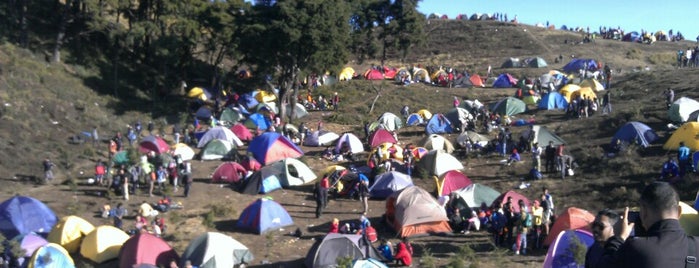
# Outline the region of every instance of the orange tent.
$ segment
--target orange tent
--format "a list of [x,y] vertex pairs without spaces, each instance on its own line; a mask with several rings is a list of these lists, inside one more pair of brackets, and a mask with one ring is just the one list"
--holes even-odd
[[417,186],[411,186],[391,195],[386,202],[386,220],[396,231],[399,237],[406,237],[421,234],[444,233],[451,233],[452,231],[449,225],[445,210],[438,204],[437,200],[433,197],[425,190]]
[[469,79],[473,85],[473,86],[478,87],[484,87],[485,85],[481,76],[477,74],[473,74]]
[[550,232],[544,242],[544,245],[550,245],[556,238],[560,232],[567,230],[582,229],[590,231],[590,224],[595,220],[595,215],[591,213],[586,210],[574,207],[569,207],[562,213],[557,217],[555,222],[551,228]]

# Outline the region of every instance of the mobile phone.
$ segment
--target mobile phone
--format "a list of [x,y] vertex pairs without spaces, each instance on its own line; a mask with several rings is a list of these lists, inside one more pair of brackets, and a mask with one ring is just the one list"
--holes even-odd
[[636,211],[629,211],[627,216],[628,218],[628,223],[634,223],[634,231],[633,229],[630,235],[631,236],[643,236],[645,232],[641,221],[640,212]]

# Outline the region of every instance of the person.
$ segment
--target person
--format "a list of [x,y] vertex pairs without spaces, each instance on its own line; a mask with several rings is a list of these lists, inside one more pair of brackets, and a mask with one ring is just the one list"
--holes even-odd
[[502,203],[496,202],[493,206],[490,222],[492,223],[491,228],[492,233],[493,231],[493,241],[496,246],[501,246],[504,241],[504,237],[505,228],[507,224],[507,220],[504,214]]
[[382,238],[380,245],[378,249],[381,254],[386,260],[390,262],[393,261],[393,249],[390,241],[383,239]]
[[549,141],[549,143],[546,147],[544,151],[545,155],[545,160],[546,160],[545,164],[546,172],[550,173],[555,171],[555,156],[556,148],[554,145],[553,141]]
[[605,82],[604,88],[609,89],[613,86],[612,85],[610,82],[612,81],[612,70],[613,69],[609,68],[609,64],[605,64],[604,67],[604,79],[606,83]]
[[534,142],[532,145],[532,150],[531,148],[532,153],[533,163],[533,168],[536,168],[537,172],[541,170],[540,166],[541,162],[540,155],[541,157],[542,150],[540,146],[539,147],[538,142]]
[[574,159],[572,156],[568,155],[563,155],[558,158],[559,160],[559,165],[561,173],[561,179],[564,179],[566,175],[567,176],[572,176],[573,174],[573,165]]
[[339,220],[340,219],[334,218],[330,226],[330,228],[329,233],[339,233]]
[[367,213],[369,209],[368,208],[369,188],[369,181],[367,180],[361,179],[358,185],[358,192],[360,200],[362,203],[363,212],[361,213]]
[[508,167],[513,162],[517,162],[521,161],[521,157],[516,148],[512,150],[512,153],[509,158],[507,162]]
[[166,195],[159,199],[157,204],[156,205],[156,209],[161,212],[165,212],[169,211],[171,204],[171,199],[167,196]]
[[524,201],[520,199],[518,202],[518,205],[520,209],[520,213],[515,217],[515,221],[516,233],[517,234],[514,247],[515,251],[515,255],[519,255],[521,253],[522,255],[526,254],[527,242],[527,238],[528,232],[532,225],[531,215],[527,211]]
[[679,144],[678,153],[678,157],[677,155],[679,167],[679,178],[683,178],[687,171],[691,166],[690,155],[690,150],[685,144],[683,140]]
[[411,266],[412,262],[412,258],[413,250],[412,246],[409,241],[408,237],[404,237],[400,243],[398,243],[397,247],[397,251],[394,257],[394,261],[395,260],[397,264],[404,266]]
[[332,101],[333,108],[336,112],[338,109],[340,100],[339,96],[337,92],[334,92],[334,95],[331,101]]
[[453,99],[453,106],[454,108],[459,107],[460,101],[459,102],[458,97],[454,96]]
[[404,119],[408,117],[410,115],[409,111],[409,107],[408,105],[404,105],[401,110],[401,112],[400,112]]
[[468,230],[466,229],[465,228],[465,221],[464,217],[461,216],[460,209],[456,208],[449,214],[451,214],[448,219],[449,219],[449,224],[450,226],[454,232],[459,232],[463,233]]
[[47,158],[43,161],[42,166],[43,164],[44,176],[45,182],[47,183],[53,180],[54,178],[53,172],[52,170],[54,166],[53,162],[49,159],[51,158]]
[[153,135],[153,131],[155,126],[153,122],[151,121],[149,121],[147,125],[147,130],[149,131],[149,135]]
[[661,171],[660,180],[672,181],[673,179],[679,175],[679,168],[678,166],[672,158],[673,157],[668,157],[668,160],[664,163]]
[[165,219],[161,217],[156,215],[152,223],[153,227],[153,228],[155,231],[154,233],[158,236],[162,235],[161,234],[166,232],[167,227],[165,223]]
[[123,225],[123,218],[126,214],[126,209],[124,208],[122,203],[118,203],[118,204],[113,213],[113,226],[119,229],[122,229]]
[[96,147],[98,146],[99,142],[99,136],[98,134],[97,127],[95,126],[92,131],[92,136],[93,146]]
[[330,181],[328,176],[327,174],[321,178],[320,183],[320,192],[322,201],[323,209],[327,208],[328,198],[328,193],[330,186]]
[[156,182],[158,185],[159,190],[161,194],[164,194],[165,190],[165,183],[167,179],[168,175],[168,174],[164,166],[160,166],[157,171],[156,176]]
[[542,221],[543,213],[543,207],[540,206],[540,200],[534,200],[531,210],[531,215],[533,224],[532,228],[534,243],[534,248],[539,249],[541,248],[541,236],[543,225]]
[[612,106],[610,100],[611,96],[609,91],[607,91],[603,97],[602,100],[603,111],[603,115],[606,115],[611,113],[612,111]]
[[319,182],[315,184],[314,191],[314,198],[316,202],[316,209],[315,214],[316,218],[320,218],[320,215],[321,217],[324,206],[324,200],[320,182]]
[[[636,267],[640,268],[653,267],[689,267],[695,265],[698,247],[695,237],[688,236],[680,225],[679,218],[681,211],[679,204],[679,196],[670,184],[656,181],[646,186],[642,191],[639,202],[640,208],[640,222],[629,222],[629,207],[624,208],[620,233],[612,237],[605,245],[605,250],[596,267]],[[646,231],[646,237],[629,237],[636,224],[640,224]]]
[[598,267],[597,262],[601,259],[604,252],[604,247],[607,241],[615,235],[614,228],[620,217],[617,213],[610,209],[605,209],[598,212],[598,213],[591,225],[591,229],[594,237],[594,242],[588,249],[585,258],[585,267],[589,268]]
[[191,164],[188,160],[182,163],[183,167],[181,172],[182,176],[182,181],[184,184],[184,197],[188,197],[193,183],[193,178],[191,168]]
[[98,159],[96,164],[95,167],[95,183],[98,185],[103,186],[103,181],[106,169],[101,159]]
[[669,108],[671,108],[670,107],[674,101],[674,90],[670,88],[669,88],[665,91],[666,103],[666,107]]

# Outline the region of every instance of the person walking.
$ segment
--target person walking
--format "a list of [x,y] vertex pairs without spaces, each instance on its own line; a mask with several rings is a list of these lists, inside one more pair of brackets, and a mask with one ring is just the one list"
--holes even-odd
[[334,95],[331,101],[333,106],[334,111],[337,111],[339,106],[340,99],[338,93],[336,92],[334,92]]
[[544,151],[546,163],[545,161],[545,168],[547,173],[550,173],[555,171],[555,164],[556,148],[554,145],[553,141],[549,141],[549,143],[546,147]]
[[541,157],[542,149],[538,144],[538,142],[534,142],[532,145],[532,154],[533,164],[533,168],[536,168],[537,171],[541,171],[540,164],[541,166]]
[[188,197],[190,192],[193,181],[191,165],[190,161],[186,161],[182,163],[182,168],[181,172],[182,176],[182,181],[184,184],[184,197]]
[[322,200],[323,208],[324,210],[327,206],[328,200],[328,193],[330,186],[330,181],[327,175],[320,179],[320,193]]
[[54,165],[50,158],[46,158],[42,163],[44,172],[44,179],[45,183],[47,183],[51,181],[53,181],[54,177],[53,170]]
[[369,188],[369,183],[368,179],[361,179],[358,186],[358,190],[359,198],[362,203],[363,212],[361,213],[367,213],[369,209],[368,208]]
[[313,195],[316,202],[316,206],[315,215],[316,218],[321,218],[324,206],[324,205],[321,187],[319,182],[315,184]]

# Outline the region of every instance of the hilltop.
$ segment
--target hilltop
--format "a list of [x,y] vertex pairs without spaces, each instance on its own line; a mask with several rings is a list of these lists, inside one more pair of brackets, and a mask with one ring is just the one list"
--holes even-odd
[[[491,21],[454,21],[430,20],[426,28],[428,35],[424,45],[414,49],[402,64],[395,54],[387,61],[390,66],[414,65],[448,66],[481,74],[491,65],[494,73],[509,72],[516,76],[535,77],[551,69],[559,69],[573,57],[595,59],[611,66],[615,72],[611,93],[614,110],[613,116],[599,116],[578,120],[568,120],[558,111],[529,112],[521,117],[534,119],[565,139],[581,167],[572,179],[564,181],[548,178],[521,192],[534,198],[545,185],[556,195],[558,208],[574,206],[594,211],[606,207],[633,206],[638,196],[637,190],[656,177],[663,159],[670,153],[662,149],[662,141],[645,150],[633,149],[623,156],[611,159],[603,157],[602,147],[609,142],[616,129],[627,121],[641,121],[652,127],[663,137],[669,137],[662,91],[671,86],[677,95],[698,98],[699,69],[678,69],[674,67],[675,51],[695,45],[690,42],[660,42],[650,45],[598,39],[591,43],[578,43],[583,38],[578,33]],[[5,185],[0,195],[3,200],[15,194],[29,195],[45,201],[60,216],[76,214],[96,224],[111,224],[108,220],[95,217],[96,209],[103,204],[121,202],[115,197],[105,196],[102,188],[83,184],[97,159],[106,159],[106,144],[96,148],[86,144],[72,145],[68,138],[97,127],[102,137],[110,137],[138,120],[157,122],[156,132],[164,131],[174,123],[185,121],[186,115],[174,112],[149,113],[150,105],[173,105],[173,111],[185,112],[183,98],[170,95],[167,99],[134,102],[114,97],[108,89],[94,87],[98,72],[76,64],[47,64],[42,55],[5,44],[0,47],[0,176]],[[186,204],[183,210],[168,214],[172,233],[166,237],[180,253],[192,237],[206,230],[226,232],[248,246],[256,256],[255,265],[266,259],[272,267],[299,266],[314,240],[306,239],[297,240],[286,235],[290,230],[263,236],[238,233],[231,227],[241,210],[258,196],[248,196],[207,182],[208,177],[219,162],[196,162],[193,195],[187,200],[176,195],[176,200]],[[486,103],[514,94],[514,89],[449,89],[425,85],[397,86],[389,81],[377,82],[355,80],[329,87],[320,87],[318,92],[327,95],[338,91],[343,101],[339,112],[314,112],[305,120],[312,126],[319,120],[327,121],[326,128],[339,133],[346,131],[362,133],[361,126],[386,111],[397,113],[404,104],[415,110],[425,108],[435,113],[449,110],[453,96],[478,99]],[[543,259],[541,251],[525,257],[506,256],[504,252],[490,248],[487,236],[481,233],[474,236],[430,237],[415,240],[416,258],[425,257],[428,249],[440,265],[445,265],[463,243],[471,245],[478,257],[499,259],[483,263],[484,267],[513,266],[537,267]],[[308,186],[300,189],[277,191],[269,194],[288,209],[307,239],[326,233],[328,223],[334,216],[343,220],[356,220],[360,203],[340,198],[331,202],[329,212],[320,219],[313,219],[314,204]],[[491,156],[463,159],[466,174],[475,182],[485,183],[502,191],[516,187],[528,169],[528,155],[524,154],[525,162],[508,169],[499,163],[501,157]],[[506,58],[540,56],[550,64],[548,69],[499,69],[500,65]],[[51,157],[56,164],[57,181],[50,185],[37,185],[31,180],[41,175],[41,160]],[[332,163],[319,159],[320,148],[303,147],[308,153],[304,160],[317,172]],[[384,201],[372,200],[370,216],[381,234],[390,234],[379,220],[384,208]],[[693,200],[699,183],[690,178],[681,187],[681,198],[686,201]],[[399,132],[402,143],[415,142],[424,135],[420,128],[407,128]],[[141,201],[155,202],[158,198],[140,194],[133,197],[126,205],[132,212]],[[208,212],[224,207],[211,228],[201,223]],[[428,191],[435,187],[431,179],[415,180]],[[352,63],[358,73],[376,62]],[[382,93],[373,112],[368,112],[375,95],[375,89]],[[563,56],[562,62],[555,63],[554,58]],[[279,241],[272,249],[268,243]],[[144,89],[143,99],[150,95]],[[127,108],[142,104],[139,109]],[[452,141],[457,135],[447,135]],[[516,135],[522,130],[513,128]]]

